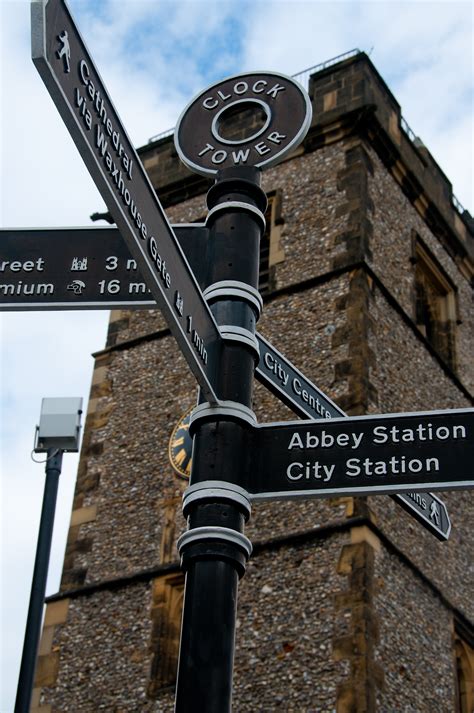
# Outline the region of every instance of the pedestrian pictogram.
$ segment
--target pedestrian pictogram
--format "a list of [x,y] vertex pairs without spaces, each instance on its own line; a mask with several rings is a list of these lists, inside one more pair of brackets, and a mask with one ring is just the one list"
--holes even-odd
[[56,52],[57,59],[63,58],[64,67],[64,71],[68,73],[70,72],[70,59],[71,55],[69,41],[68,33],[65,29],[58,35],[58,39],[61,43],[61,49]]

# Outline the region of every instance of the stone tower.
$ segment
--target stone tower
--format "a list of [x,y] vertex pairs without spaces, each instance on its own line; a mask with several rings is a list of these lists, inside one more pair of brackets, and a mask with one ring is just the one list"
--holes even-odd
[[[454,200],[451,185],[427,149],[403,121],[399,105],[365,53],[358,53],[314,71],[308,79],[314,122],[304,142],[287,160],[264,173],[263,186],[268,196],[267,231],[262,242],[260,283],[265,305],[258,331],[350,415],[471,407],[472,403],[474,338],[471,292],[474,250],[472,217]],[[474,702],[474,630],[472,498],[468,492],[442,493],[454,526],[448,543],[439,542],[388,496],[324,499],[255,505],[246,532],[255,548],[240,586],[233,704],[236,712],[274,711],[359,713],[380,712],[472,713]],[[187,482],[173,471],[168,456],[169,439],[180,418],[196,403],[196,384],[158,311],[112,311],[106,347],[97,352],[60,592],[48,599],[32,704],[35,713],[172,711],[183,588],[175,542],[185,527],[180,501]],[[151,141],[139,153],[172,223],[203,221],[208,180],[188,172],[177,158],[171,135]],[[296,418],[261,385],[256,384],[254,408],[260,423]]]

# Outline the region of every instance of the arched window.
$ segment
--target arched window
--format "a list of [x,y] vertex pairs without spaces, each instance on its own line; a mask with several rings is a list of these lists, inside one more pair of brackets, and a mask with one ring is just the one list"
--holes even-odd
[[456,666],[457,676],[457,695],[458,713],[474,713],[474,649],[458,634],[456,634],[455,645]]
[[415,277],[414,291],[415,303],[415,318],[417,326],[432,346],[453,370],[456,366],[456,355],[455,332],[457,320],[457,312],[456,289],[446,273],[430,251],[421,241],[418,236],[415,236],[413,261],[415,265],[414,273]]
[[180,638],[181,620],[183,604],[184,586],[184,574],[179,572],[159,577],[153,581],[152,606],[152,631],[150,644],[151,658],[150,678],[147,691],[147,695],[151,698],[156,698],[163,689],[174,685],[176,680]]

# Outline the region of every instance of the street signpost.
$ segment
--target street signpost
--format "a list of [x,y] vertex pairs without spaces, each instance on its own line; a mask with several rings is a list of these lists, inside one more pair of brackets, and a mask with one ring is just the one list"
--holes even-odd
[[222,341],[217,325],[205,301],[146,173],[113,105],[64,0],[32,0],[32,54],[33,60],[116,224],[179,345],[205,396],[213,404],[219,400],[214,384]]
[[[260,186],[260,169],[274,164],[299,146],[311,124],[311,103],[305,91],[289,77],[255,71],[225,79],[201,92],[183,111],[175,132],[175,144],[181,160],[194,171],[217,179],[207,196],[208,212],[205,226],[182,228],[183,250],[169,222],[101,80],[64,0],[32,0],[32,57],[129,250],[130,257],[107,241],[115,239],[113,229],[101,229],[97,247],[87,246],[87,232],[80,228],[70,246],[60,246],[56,266],[43,250],[51,235],[42,235],[43,247],[35,246],[24,230],[20,240],[30,241],[27,255],[12,248],[0,261],[0,303],[5,309],[131,306],[159,306],[201,388],[200,400],[189,421],[194,440],[191,484],[185,493],[183,511],[188,520],[188,530],[179,538],[178,547],[186,577],[176,695],[175,713],[200,710],[210,713],[230,712],[238,579],[242,577],[253,546],[243,532],[249,516],[251,501],[384,493],[402,495],[402,504],[428,525],[435,521],[439,537],[449,535],[449,520],[440,501],[425,489],[473,488],[474,410],[348,417],[254,330],[263,305],[258,288],[259,245],[265,222],[266,197]],[[258,378],[295,412],[314,420],[257,426],[252,407],[252,389],[255,361]]]
[[470,489],[474,488],[474,409],[353,417],[324,421],[269,424],[255,428],[254,443],[256,462],[248,481],[248,488],[253,500],[264,500],[403,492],[408,493],[426,489],[439,490]]
[[[176,694],[176,713],[186,713],[191,710],[201,710],[207,713],[225,713],[231,710],[233,656],[237,611],[238,578],[242,576],[253,546],[244,533],[244,522],[250,515],[250,500],[238,483],[243,480],[248,430],[257,421],[252,408],[252,387],[258,350],[255,326],[263,306],[258,287],[260,241],[265,225],[266,196],[260,187],[260,167],[271,164],[288,154],[305,136],[311,122],[311,104],[304,90],[289,78],[267,73],[249,73],[214,84],[190,103],[181,116],[176,129],[176,146],[182,160],[195,171],[216,176],[216,182],[207,194],[210,264],[202,277],[205,294],[221,326],[224,345],[219,371],[223,401],[216,409],[200,403],[193,413],[190,429],[194,434],[191,488],[199,487],[187,497],[182,509],[188,520],[188,530],[179,538],[178,545],[186,578]],[[230,133],[228,120],[232,116],[242,123],[243,135]],[[290,111],[283,97],[294,98]],[[264,110],[264,123],[259,123],[259,113]],[[215,487],[210,487],[209,480],[216,478]],[[216,610],[221,614],[216,628]]]

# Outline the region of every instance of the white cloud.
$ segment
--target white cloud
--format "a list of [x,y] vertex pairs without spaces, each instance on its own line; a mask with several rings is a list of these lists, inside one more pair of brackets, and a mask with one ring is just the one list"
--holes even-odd
[[[122,3],[118,13],[117,3],[110,0],[102,4],[99,17],[93,8],[82,2],[73,2],[83,35],[87,34],[87,44],[119,113],[134,142],[141,145],[152,136],[173,126],[183,107],[194,94],[209,82],[208,76],[218,77],[235,72],[240,67],[239,38],[242,22],[242,3],[234,2],[144,2]],[[233,31],[233,37],[229,37],[229,29],[233,23],[240,26]]]
[[292,74],[322,62],[356,47],[369,53],[373,62],[401,106],[402,113],[415,133],[419,135],[452,183],[454,192],[465,206],[472,211],[473,191],[472,161],[466,161],[466,156],[472,157],[472,141],[473,97],[473,5],[467,2],[398,2],[394,1],[368,2],[268,2],[262,0],[256,3],[256,13],[246,33],[243,63],[246,69],[265,68]]
[[357,44],[355,37],[351,37],[350,28],[358,11],[358,5],[354,3],[324,2],[303,2],[296,0],[290,3],[284,2],[257,2],[256,7],[258,14],[249,29],[245,40],[245,69],[259,68],[293,74],[354,48]]

